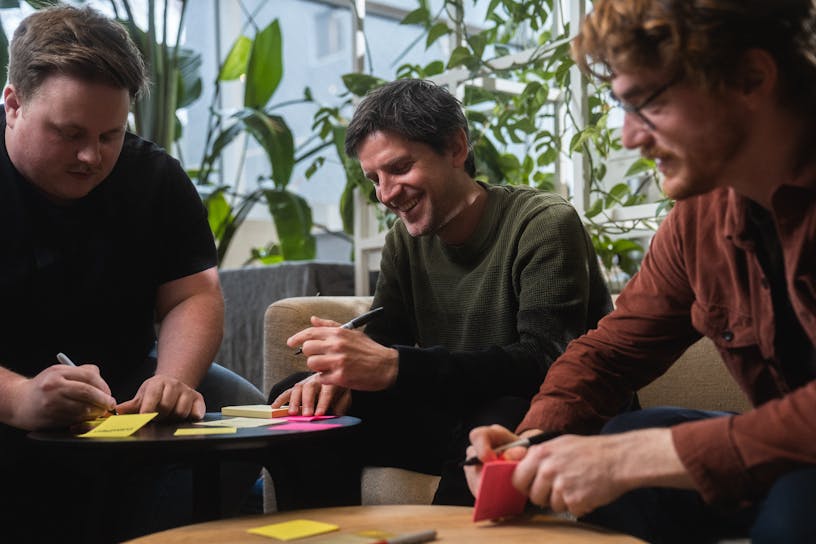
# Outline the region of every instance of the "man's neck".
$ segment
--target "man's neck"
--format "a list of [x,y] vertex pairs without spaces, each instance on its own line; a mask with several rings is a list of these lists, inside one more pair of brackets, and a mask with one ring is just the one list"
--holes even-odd
[[727,177],[730,181],[729,185],[738,193],[756,202],[767,209],[771,209],[771,198],[776,189],[783,184],[802,184],[807,178],[806,172],[812,172],[816,166],[811,160],[808,164],[802,164],[802,149],[806,131],[802,122],[785,113],[778,111],[773,115],[767,115],[758,119],[752,125],[747,139],[733,170]]
[[462,245],[470,238],[482,218],[487,200],[487,191],[482,185],[469,178],[470,182],[466,186],[462,199],[462,207],[457,210],[455,216],[448,221],[437,233],[441,241],[448,245]]

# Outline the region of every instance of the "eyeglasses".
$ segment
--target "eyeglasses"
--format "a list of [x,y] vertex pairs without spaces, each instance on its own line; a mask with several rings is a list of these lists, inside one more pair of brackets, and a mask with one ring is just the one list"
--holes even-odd
[[644,114],[642,110],[655,100],[669,88],[679,82],[683,78],[681,73],[659,87],[637,105],[628,104],[622,101],[613,93],[612,97],[623,110],[624,112],[634,114],[652,131],[656,130],[654,123]]

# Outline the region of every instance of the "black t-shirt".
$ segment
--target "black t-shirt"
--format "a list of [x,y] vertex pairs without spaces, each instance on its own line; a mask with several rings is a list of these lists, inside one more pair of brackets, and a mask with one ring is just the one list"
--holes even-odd
[[0,113],[0,318],[0,365],[30,377],[53,363],[57,352],[65,352],[78,363],[98,363],[104,379],[113,383],[130,368],[142,362],[155,342],[154,314],[157,288],[163,283],[208,269],[216,264],[215,247],[199,195],[178,162],[154,144],[127,133],[121,154],[110,176],[85,197],[69,205],[56,205],[20,176],[11,163],[4,142],[5,116]]

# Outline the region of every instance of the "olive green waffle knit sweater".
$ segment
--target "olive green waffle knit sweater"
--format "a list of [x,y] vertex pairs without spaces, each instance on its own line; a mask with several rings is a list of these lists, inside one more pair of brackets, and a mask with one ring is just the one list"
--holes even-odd
[[463,413],[492,398],[511,395],[530,398],[538,390],[550,365],[572,340],[595,326],[600,318],[611,310],[611,301],[600,272],[594,251],[575,209],[559,196],[525,187],[487,186],[488,198],[482,220],[468,242],[460,246],[446,246],[437,236],[411,237],[400,221],[387,234],[373,306],[384,306],[385,314],[368,325],[366,332],[376,340],[399,350],[399,371],[396,384],[388,394],[401,394],[418,402],[429,402]]

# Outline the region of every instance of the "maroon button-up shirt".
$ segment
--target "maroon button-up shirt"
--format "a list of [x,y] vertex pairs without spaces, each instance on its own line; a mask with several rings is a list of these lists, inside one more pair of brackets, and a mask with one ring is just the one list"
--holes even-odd
[[[706,502],[741,502],[762,496],[777,477],[796,468],[816,464],[816,379],[792,391],[785,379],[774,351],[775,323],[771,293],[748,232],[748,201],[729,189],[719,189],[707,194],[678,202],[656,234],[640,270],[617,299],[616,310],[601,321],[597,329],[572,342],[565,353],[553,365],[517,432],[533,428],[582,433],[594,432],[625,405],[631,394],[661,375],[702,334],[713,339],[729,371],[756,407],[744,414],[677,425],[672,431],[675,448]],[[784,260],[787,289],[794,312],[812,344],[816,338],[816,189],[800,186],[780,186],[773,195],[771,212],[777,225]]]

